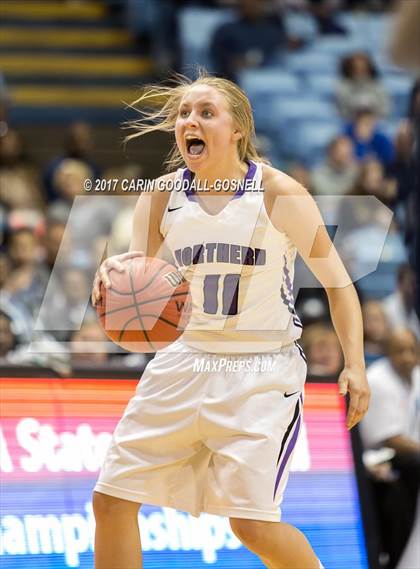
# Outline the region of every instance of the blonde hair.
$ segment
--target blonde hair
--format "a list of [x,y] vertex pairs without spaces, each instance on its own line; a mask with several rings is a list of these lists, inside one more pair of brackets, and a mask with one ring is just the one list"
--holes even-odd
[[[241,161],[253,160],[267,162],[267,160],[260,156],[255,146],[255,128],[251,105],[244,91],[231,81],[209,75],[202,67],[198,72],[198,77],[194,81],[181,74],[174,74],[170,80],[170,84],[150,85],[145,86],[142,95],[130,105],[141,114],[141,118],[127,122],[125,126],[136,131],[126,137],[126,141],[130,140],[154,131],[174,132],[179,106],[182,99],[189,89],[196,85],[207,85],[213,87],[219,91],[226,97],[230,112],[237,127],[241,131],[242,135],[238,142],[238,154]],[[165,162],[167,172],[184,164],[182,156],[175,142]]]

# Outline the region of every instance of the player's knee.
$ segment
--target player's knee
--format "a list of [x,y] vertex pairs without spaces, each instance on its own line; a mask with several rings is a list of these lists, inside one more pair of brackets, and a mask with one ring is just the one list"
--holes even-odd
[[95,519],[114,519],[121,515],[127,516],[128,515],[137,515],[141,505],[137,503],[117,498],[95,491],[93,494],[93,498],[92,502]]
[[230,524],[233,532],[245,546],[252,550],[258,549],[258,547],[263,541],[267,534],[267,522],[254,520],[235,518],[230,518]]

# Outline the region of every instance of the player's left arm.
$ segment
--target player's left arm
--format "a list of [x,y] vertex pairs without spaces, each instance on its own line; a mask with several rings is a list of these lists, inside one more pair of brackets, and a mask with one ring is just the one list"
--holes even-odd
[[267,209],[273,224],[278,230],[286,233],[309,268],[325,289],[328,297],[332,321],[343,350],[344,358],[344,368],[339,377],[339,388],[342,396],[349,392],[350,401],[346,427],[351,428],[361,420],[368,408],[370,392],[365,372],[363,341],[363,326],[360,305],[357,294],[349,276],[329,236],[317,205],[305,188],[288,176],[271,168],[264,185],[266,189]]

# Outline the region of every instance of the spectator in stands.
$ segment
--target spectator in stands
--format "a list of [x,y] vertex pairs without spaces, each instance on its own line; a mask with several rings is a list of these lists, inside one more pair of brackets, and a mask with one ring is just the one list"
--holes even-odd
[[11,293],[7,290],[6,285],[12,270],[12,263],[10,258],[6,253],[6,248],[0,252],[0,288],[1,292],[0,299],[0,309],[12,323],[13,330],[20,343],[28,343],[30,340],[33,323],[32,317],[21,303],[12,297]]
[[56,291],[56,303],[54,313],[56,319],[60,313],[62,316],[62,323],[67,325],[66,330],[73,330],[79,327],[85,316],[89,318],[95,316],[95,312],[89,302],[90,275],[82,268],[70,265],[59,272],[61,278],[57,284],[60,289]]
[[[131,225],[134,208],[137,198],[135,195],[130,195],[123,191],[122,185],[116,188],[116,194],[124,196],[124,200],[120,199],[116,200],[118,203],[114,205],[114,212],[111,223],[109,238],[106,239],[107,243],[102,244],[100,238],[94,243],[98,253],[95,257],[96,266],[100,265],[105,248],[108,242],[109,248],[108,252],[115,254],[121,253],[128,250],[131,239]],[[130,163],[117,168],[112,168],[106,171],[104,177],[107,179],[135,181],[142,178],[142,168],[138,164]]]
[[268,12],[266,0],[239,0],[237,21],[222,24],[215,32],[211,43],[210,54],[215,72],[219,75],[232,80],[236,80],[240,71],[248,67],[259,67],[269,62],[271,58],[285,50],[288,45],[297,45],[295,40],[287,38],[283,20],[281,13]]
[[10,211],[7,216],[7,229],[12,232],[21,229],[28,229],[34,232],[39,237],[43,236],[45,229],[45,215],[38,210],[31,208],[29,203],[25,209],[15,209]]
[[9,354],[14,350],[17,345],[17,339],[13,332],[12,325],[12,321],[10,317],[4,312],[0,310],[0,363],[6,363]]
[[[134,0],[126,0],[126,11],[125,24],[135,37],[139,50],[147,53],[153,61],[154,71],[163,77],[173,70],[178,68],[179,62],[179,40],[177,16],[177,9],[184,7],[183,3],[176,0]],[[114,4],[121,4],[118,0]]]
[[397,203],[405,203],[413,189],[415,176],[415,172],[412,153],[413,152],[414,134],[412,126],[408,120],[405,120],[400,123],[394,142],[395,154],[394,158],[387,168],[387,173],[388,177],[396,179],[397,185]]
[[8,92],[4,75],[1,71],[0,74],[0,137],[2,137],[7,133],[8,129],[7,118],[8,120],[8,109],[10,102],[10,98]]
[[81,121],[77,121],[69,125],[65,143],[65,148],[63,154],[53,159],[47,166],[43,175],[45,188],[47,192],[48,201],[52,201],[61,198],[57,194],[54,185],[54,180],[57,170],[63,161],[67,159],[71,159],[83,162],[90,171],[92,178],[101,178],[101,173],[100,169],[92,158],[92,154],[94,147],[94,141],[93,132],[91,126],[85,122]]
[[76,196],[83,195],[84,191],[84,183],[86,179],[93,179],[93,173],[90,167],[83,161],[68,158],[61,160],[59,165],[55,169],[53,180],[53,187],[58,200],[66,205],[70,209]]
[[415,335],[407,329],[397,329],[391,333],[387,348],[388,356],[377,361],[368,368],[367,375],[371,391],[371,398],[369,410],[361,422],[360,426],[362,438],[365,449],[376,449],[384,446],[392,449],[396,452],[391,464],[397,473],[397,485],[375,485],[375,496],[380,516],[383,541],[391,558],[390,566],[394,568],[409,536],[413,523],[419,487],[420,451],[420,368],[418,364],[418,345]]
[[389,115],[391,106],[389,96],[379,79],[378,72],[375,65],[371,59],[367,54],[361,52],[350,55],[344,58],[341,63],[341,79],[338,85],[336,97],[339,111],[343,118],[349,120],[353,120],[360,109],[370,108],[376,115],[383,117]]
[[384,357],[390,330],[389,324],[381,302],[377,300],[366,300],[362,305],[362,312],[364,328],[364,351],[366,364],[369,365],[378,359]]
[[17,131],[13,129],[9,129],[4,136],[0,137],[0,200],[5,205],[8,210],[19,209],[31,207],[32,209],[43,210],[45,205],[43,197],[40,189],[37,171],[30,163],[26,157],[21,137]]
[[2,247],[0,250],[0,290],[2,290],[5,283],[10,272],[11,268],[11,262],[9,257],[6,252],[5,248]]
[[302,340],[303,348],[307,358],[308,372],[308,376],[338,376],[343,363],[342,353],[338,339],[331,325],[324,323],[315,323],[305,328]]
[[[409,228],[406,235],[406,240],[409,251],[410,262],[417,275],[420,275],[420,225],[418,221],[420,217],[420,115],[420,79],[418,78],[413,87],[410,98],[409,112],[409,116],[416,142],[413,146],[413,157],[416,183],[413,186],[409,199],[412,206],[410,210],[412,215],[408,222]],[[420,318],[420,287],[418,287],[415,305],[415,309],[418,317]],[[411,42],[416,40],[416,38],[410,38]]]
[[[369,159],[361,164],[357,179],[352,189],[346,195],[351,197],[358,196],[374,196],[386,205],[391,205],[396,195],[396,191],[395,184],[386,178],[384,168],[378,160],[374,159]],[[367,203],[352,199],[353,200],[343,200],[339,208],[337,216],[337,223],[340,227],[341,231],[347,232],[377,222],[382,223],[380,210],[374,202]]]
[[370,108],[365,108],[357,111],[355,115],[354,120],[345,127],[345,134],[352,140],[354,155],[358,160],[362,161],[368,158],[376,158],[385,165],[389,165],[394,158],[394,150],[392,142],[387,135],[382,132],[378,126],[378,118],[374,111]]
[[413,123],[417,120],[420,115],[420,79],[417,79],[414,84],[411,91],[410,96],[409,108],[408,113],[408,117]]
[[287,170],[288,175],[294,178],[297,182],[301,184],[311,192],[311,175],[309,170],[301,163],[295,161]]
[[407,254],[402,237],[399,232],[398,227],[392,218],[392,214],[387,208],[383,208],[377,200],[365,199],[371,196],[376,197],[386,205],[390,205],[395,194],[395,184],[385,179],[382,165],[377,160],[370,160],[362,165],[360,175],[352,192],[343,198],[339,207],[336,220],[339,229],[335,241],[340,253],[353,280],[357,280],[375,270],[379,263],[378,269],[383,270],[387,278],[381,279],[379,271],[374,272],[368,281],[360,281],[362,292],[367,290],[369,295],[377,295],[382,296],[390,293],[393,288],[393,274],[396,270],[396,265],[407,261]]
[[76,266],[68,266],[62,270],[58,270],[52,283],[53,290],[51,294],[51,299],[47,299],[49,303],[48,310],[43,313],[43,322],[45,329],[50,330],[55,337],[61,340],[68,339],[72,331],[79,328],[84,318],[95,319],[95,312],[89,302],[90,288],[91,281],[90,276],[86,271]]
[[7,289],[3,287],[1,291],[0,300],[0,310],[5,313],[12,323],[13,331],[19,342],[19,343],[24,345],[28,344],[31,340],[34,324],[34,320],[24,305],[11,295]]
[[[113,252],[113,254],[119,254],[128,251],[131,239],[131,230],[134,207],[137,198],[128,196],[126,197],[130,199],[124,199],[125,203],[129,204],[118,212],[112,224],[111,232],[109,242],[109,247]],[[99,256],[99,263],[103,253],[103,249]]]
[[20,342],[21,338],[16,330],[16,322],[10,314],[5,310],[3,310],[3,299],[1,299],[0,320],[0,366],[5,365],[35,365],[53,368],[59,374],[68,374],[69,370],[68,361],[68,356],[58,343],[52,338],[44,333],[34,332],[33,335],[34,342],[42,342],[44,349],[39,351],[35,349],[28,350],[28,344],[30,339],[26,342]]
[[[390,54],[396,64],[418,73],[420,62],[418,41],[420,26],[420,2],[400,2],[397,14],[392,41],[390,43]],[[412,208],[414,213],[413,218],[414,222],[411,234],[407,242],[409,249],[409,258],[416,275],[420,275],[420,225],[418,221],[420,217],[420,100],[420,79],[418,77],[411,94],[409,117],[412,123],[416,141],[413,150],[413,156],[415,164],[416,180],[413,190]],[[415,311],[420,319],[420,286],[416,292]]]
[[41,261],[41,255],[39,239],[35,232],[30,229],[24,228],[10,233],[8,244],[9,255],[12,263],[12,270],[5,283],[4,288],[11,296],[13,300],[23,305],[33,317],[35,317],[43,299],[44,292],[48,282],[49,274],[46,268]]
[[64,263],[68,262],[71,249],[71,244],[69,240],[71,236],[67,235],[65,240],[64,237],[66,225],[64,221],[50,217],[47,219],[44,243],[45,255],[45,261],[50,271],[52,271],[59,252],[59,250],[62,256],[61,262]]
[[[92,261],[91,256],[93,244],[96,238],[109,234],[111,226],[117,212],[116,207],[121,204],[121,200],[112,195],[99,195],[94,192],[90,194],[84,191],[84,183],[87,178],[91,178],[92,172],[84,162],[70,159],[66,159],[57,167],[54,177],[54,184],[57,194],[61,199],[53,203],[49,208],[49,215],[68,224],[68,229],[73,247],[72,256],[84,256],[87,267]],[[75,197],[83,196],[83,200],[76,202]],[[68,217],[72,210],[72,216]]]
[[404,230],[405,240],[408,245],[412,242],[418,220],[416,215],[415,200],[416,169],[413,155],[414,139],[414,129],[412,123],[408,120],[404,120],[400,124],[395,140],[395,155],[393,160],[389,165],[387,169],[387,176],[395,180],[397,193],[394,208],[397,220],[401,228]]
[[338,6],[329,0],[309,0],[309,6],[318,28],[318,33],[322,35],[332,34],[337,35],[344,35],[348,33],[345,27],[338,23],[335,17]]
[[343,195],[348,193],[354,186],[358,173],[358,166],[354,158],[352,142],[348,137],[341,135],[333,139],[328,147],[327,156],[324,162],[315,168],[312,174],[312,183],[313,193],[317,195]]
[[98,322],[96,318],[86,320],[82,325],[79,330],[73,332],[71,336],[71,342],[70,346],[71,352],[71,363],[72,367],[87,367],[104,366],[109,362],[110,354],[107,348],[107,344],[108,340],[103,329]]
[[[301,273],[301,269],[303,265],[303,261],[297,260],[295,275],[295,283],[294,287],[296,292],[296,310],[303,324],[304,331],[310,325],[327,321],[329,317],[329,309],[328,300],[324,289],[320,288],[310,288],[306,282],[302,278]],[[304,283],[300,289],[301,283]]]
[[399,328],[404,327],[410,329],[420,340],[420,323],[414,308],[417,282],[413,269],[408,264],[404,264],[399,268],[398,275],[398,281],[397,290],[391,295],[384,299],[383,304],[385,313],[393,330]]
[[[81,324],[86,308],[86,301],[84,307],[73,301],[75,296],[84,294],[83,290],[86,286],[85,281],[91,277],[86,271],[89,266],[89,258],[86,262],[86,256],[75,250],[71,241],[71,237],[69,233],[65,235],[66,223],[53,217],[47,217],[45,237],[42,242],[42,264],[48,275],[48,285],[42,298],[41,310],[38,315],[39,325],[56,339],[60,341],[68,340],[70,331]],[[72,282],[73,269],[76,273],[80,272],[82,276],[78,280],[77,275]],[[71,266],[71,263],[81,262],[81,268],[76,265]],[[71,271],[67,279],[67,270]],[[65,294],[69,291],[69,299]],[[92,309],[88,307],[88,312]],[[76,317],[80,313],[80,318]]]

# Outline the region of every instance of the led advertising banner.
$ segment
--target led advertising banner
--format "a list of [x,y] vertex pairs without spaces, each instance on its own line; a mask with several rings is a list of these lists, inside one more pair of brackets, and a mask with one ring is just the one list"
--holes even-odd
[[[2,421],[0,435],[1,511],[0,565],[3,569],[26,568],[93,568],[93,542],[94,520],[92,511],[91,494],[113,430],[136,386],[135,380],[64,379],[13,379],[0,380]],[[345,427],[345,407],[335,384],[310,384],[306,388],[304,423],[293,459],[291,473],[282,508],[282,519],[300,528],[307,536],[326,569],[368,569],[368,564],[349,434]],[[232,533],[227,519],[205,514],[198,518],[167,508],[145,506],[141,509],[140,520],[145,568],[190,568],[211,567],[241,569],[262,568],[261,562],[244,548]]]

